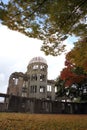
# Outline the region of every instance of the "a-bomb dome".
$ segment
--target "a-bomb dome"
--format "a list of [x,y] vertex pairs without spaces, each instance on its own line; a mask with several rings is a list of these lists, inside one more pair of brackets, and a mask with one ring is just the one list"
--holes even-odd
[[47,64],[47,61],[42,57],[35,57],[31,59],[29,63],[30,64],[34,63],[39,62],[46,64]]

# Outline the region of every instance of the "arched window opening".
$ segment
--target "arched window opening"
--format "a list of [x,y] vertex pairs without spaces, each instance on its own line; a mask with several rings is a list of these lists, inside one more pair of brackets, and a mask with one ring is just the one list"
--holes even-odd
[[35,74],[34,73],[31,77],[32,82],[33,81],[37,80],[37,75]]
[[45,93],[45,86],[40,86],[40,93]]
[[14,84],[14,85],[18,85],[18,78],[13,78]]
[[47,85],[47,92],[51,92],[52,90],[52,86],[51,85]]
[[46,81],[46,75],[40,74],[40,81]]
[[46,68],[45,65],[41,65],[40,68],[43,72]]
[[31,87],[30,85],[30,92],[33,93],[37,93],[37,86],[36,85],[32,85]]
[[35,70],[39,69],[38,68],[38,65],[34,65],[33,68]]

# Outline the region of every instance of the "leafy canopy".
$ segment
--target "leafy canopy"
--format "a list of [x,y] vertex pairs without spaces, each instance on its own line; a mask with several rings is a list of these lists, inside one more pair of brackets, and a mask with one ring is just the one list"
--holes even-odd
[[56,99],[58,100],[62,100],[62,98],[65,99],[63,98],[67,99],[67,98],[74,101],[74,99],[75,97],[77,101],[87,101],[87,90],[86,92],[87,88],[87,76],[83,69],[83,68],[75,66],[75,64],[73,64],[69,61],[66,60],[65,63],[65,67],[61,72],[60,77],[57,78],[55,84],[57,88]]
[[70,36],[70,35],[75,34],[76,36],[85,37],[87,33],[87,0],[44,0],[25,0],[27,1],[21,0],[12,0],[7,3],[8,4],[3,3],[3,0],[0,3],[0,19],[2,24],[7,25],[10,29],[19,31],[19,32],[23,33],[29,37],[38,38],[44,41],[41,49],[45,52],[46,55],[50,54],[51,55],[57,55],[64,51],[64,47],[65,47],[62,42]]
[[80,67],[83,68],[83,69],[87,75],[87,37],[84,38],[80,40],[81,41],[76,42],[73,49],[66,55],[66,59],[75,64],[75,65]]

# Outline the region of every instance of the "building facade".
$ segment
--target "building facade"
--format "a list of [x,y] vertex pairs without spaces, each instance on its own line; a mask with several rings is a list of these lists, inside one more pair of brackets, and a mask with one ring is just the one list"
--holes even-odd
[[12,73],[9,79],[8,89],[7,90],[7,94],[12,95],[23,97],[39,99],[54,100],[55,100],[55,85],[54,80],[49,80],[47,79],[48,75],[48,67],[47,62],[44,58],[40,57],[35,57],[31,59],[27,67],[27,69],[26,73],[18,72]]
[[64,102],[56,100],[55,85],[55,84],[54,80],[48,80],[48,67],[47,63],[45,59],[41,57],[34,57],[34,58],[30,60],[29,64],[28,64],[26,73],[18,72],[12,73],[9,78],[8,88],[7,90],[7,94],[0,94],[0,96],[5,98],[5,100],[3,104],[1,102],[0,107],[0,111],[15,112],[20,112],[39,113],[44,113],[65,114],[63,113],[72,114],[87,114],[87,102],[77,103],[79,102]]

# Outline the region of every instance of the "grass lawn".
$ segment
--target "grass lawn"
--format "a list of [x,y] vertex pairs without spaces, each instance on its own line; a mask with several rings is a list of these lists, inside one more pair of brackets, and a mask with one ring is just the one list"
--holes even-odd
[[50,114],[31,114],[25,113],[27,114],[19,113],[0,113],[0,130],[87,130],[87,115],[63,115],[59,114],[61,115],[53,114],[54,115]]

